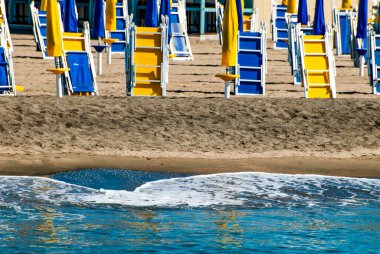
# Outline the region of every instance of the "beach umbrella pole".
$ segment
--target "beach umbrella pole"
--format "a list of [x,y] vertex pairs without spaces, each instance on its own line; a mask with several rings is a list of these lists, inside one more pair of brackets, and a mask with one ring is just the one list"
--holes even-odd
[[[98,53],[98,75],[102,75],[102,51],[101,51],[99,52]],[[101,43],[101,37],[98,37],[98,45],[102,44]]]
[[109,44],[108,51],[107,60],[107,64],[109,64],[109,66],[112,62],[112,51],[111,53],[112,50],[110,42]]
[[[61,98],[63,97],[62,86],[62,74],[58,75],[56,75],[56,92],[58,97]],[[60,67],[60,62],[59,57],[54,57],[55,61],[55,65],[58,70]]]

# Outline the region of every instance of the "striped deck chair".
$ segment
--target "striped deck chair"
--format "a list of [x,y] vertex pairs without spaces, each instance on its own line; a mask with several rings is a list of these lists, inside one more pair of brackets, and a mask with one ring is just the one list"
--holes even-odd
[[172,36],[170,43],[170,52],[173,56],[172,59],[182,61],[189,61],[193,60],[193,55],[187,31],[186,10],[186,4],[184,0],[172,0],[171,20]]
[[116,4],[116,30],[108,31],[106,31],[105,35],[106,39],[117,39],[117,41],[113,42],[110,47],[111,53],[112,54],[123,54],[125,53],[126,41],[126,24],[128,16],[128,1],[126,0],[119,0]]
[[235,79],[234,83],[235,87],[235,95],[265,95],[265,85],[266,63],[266,27],[264,23],[262,23],[260,32],[240,32],[238,36],[238,49],[237,60],[238,66],[235,67],[235,73],[240,77]]
[[168,21],[166,18],[163,23],[157,28],[147,27],[138,27],[129,20],[127,27],[128,30],[127,34],[129,38],[125,53],[126,69],[126,76],[127,80],[126,84],[127,88],[127,96],[166,96],[166,87],[168,80],[168,73],[169,69],[168,60],[169,55],[168,36]]
[[0,33],[0,96],[16,96],[16,88],[14,75],[13,62],[9,44],[9,42],[7,39],[7,31],[4,20],[1,22]]
[[354,23],[357,13],[351,9],[346,9],[337,8],[334,9],[333,24],[333,28],[335,32],[335,46],[337,55],[352,55],[353,53],[352,43],[354,30]]
[[372,87],[373,94],[380,95],[380,34],[377,34],[374,29],[370,29],[369,34],[369,39],[368,37],[369,42],[368,47],[368,61],[369,65],[368,68],[370,79],[370,83]]
[[84,21],[84,28],[82,33],[62,32],[63,46],[63,55],[65,56],[60,58],[60,67],[68,70],[64,72],[64,91],[66,95],[98,95],[98,91],[96,81],[95,67],[91,51],[89,27],[89,23]]
[[285,5],[278,5],[275,0],[272,0],[271,17],[272,40],[274,43],[274,48],[277,49],[287,49],[288,47],[288,32],[286,18],[286,14],[287,6]]
[[307,35],[300,31],[298,31],[299,40],[298,38],[299,45],[302,75],[302,85],[304,86],[305,98],[336,98],[335,77],[335,61],[331,46],[332,46],[331,28],[327,26],[325,35]]

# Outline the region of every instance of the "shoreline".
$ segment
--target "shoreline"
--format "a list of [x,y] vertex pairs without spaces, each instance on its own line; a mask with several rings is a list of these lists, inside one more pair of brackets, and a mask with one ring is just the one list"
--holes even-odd
[[234,159],[228,158],[208,159],[204,158],[168,157],[151,157],[121,156],[78,154],[71,154],[48,154],[28,155],[14,154],[16,155],[0,154],[0,175],[25,176],[44,176],[61,172],[91,168],[106,168],[163,172],[174,172],[178,173],[201,174],[228,173],[239,172],[258,172],[273,173],[296,174],[310,174],[332,176],[366,178],[380,178],[380,156],[368,156],[339,158],[337,157],[314,157],[310,156],[272,157],[249,157]]

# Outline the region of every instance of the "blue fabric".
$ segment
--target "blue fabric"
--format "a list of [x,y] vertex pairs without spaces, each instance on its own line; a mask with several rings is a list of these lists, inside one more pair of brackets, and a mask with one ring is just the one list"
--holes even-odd
[[325,28],[325,24],[324,9],[323,0],[318,0],[316,1],[315,10],[315,14],[313,27],[314,33],[314,35],[324,35],[326,31]]
[[76,5],[75,0],[65,0],[65,6],[64,25],[64,31],[67,32],[78,32],[78,21],[76,11]]
[[145,26],[148,27],[158,27],[158,15],[157,0],[148,0],[146,10],[145,17],[144,22],[145,20]]
[[92,75],[88,59],[87,52],[68,52],[67,55],[67,59],[70,70],[69,72],[72,85],[74,92],[94,92],[94,89]]
[[367,37],[367,32],[368,14],[368,1],[366,0],[360,0],[359,5],[358,19],[357,32],[357,38],[366,39]]
[[242,9],[241,0],[236,0],[237,13],[238,19],[238,26],[239,32],[244,32],[243,21],[243,14]]
[[[61,17],[62,23],[64,23],[65,11],[66,5],[65,1],[67,0],[58,0],[59,6],[60,4]],[[45,13],[46,15],[46,12]]]
[[168,42],[170,42],[171,37],[172,33],[171,22],[171,9],[170,0],[161,0],[160,11],[160,19],[162,23],[161,17],[163,16],[167,16],[169,21],[168,22]]
[[[5,63],[4,48],[0,48],[0,86],[8,86],[8,76],[7,67],[8,63],[6,61]],[[1,91],[5,90],[5,88],[0,88]]]
[[308,13],[307,4],[307,0],[300,0],[299,3],[298,8],[297,19],[297,23],[301,23],[303,25],[308,25]]
[[94,18],[93,23],[94,21],[93,28],[93,36],[96,37],[100,37],[104,38],[105,36],[105,29],[104,24],[105,26],[104,19],[104,0],[95,0],[94,9]]

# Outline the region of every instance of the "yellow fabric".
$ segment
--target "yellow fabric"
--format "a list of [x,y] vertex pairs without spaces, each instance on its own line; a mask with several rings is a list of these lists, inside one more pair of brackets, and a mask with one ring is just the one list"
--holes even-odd
[[237,62],[237,56],[238,24],[238,20],[237,11],[236,0],[226,0],[223,22],[223,35],[222,58],[222,65],[229,67],[230,66],[236,66]]
[[297,0],[288,0],[287,9],[287,11],[285,12],[293,14],[297,13]]
[[282,5],[288,5],[288,0],[282,0]]
[[105,29],[109,31],[112,31],[116,30],[116,6],[117,0],[106,0],[106,24]]
[[340,8],[345,9],[351,9],[352,1],[353,0],[342,0],[342,7]]
[[49,0],[41,0],[41,4],[40,9],[42,11],[47,11],[47,7],[48,3]]
[[47,55],[50,56],[62,56],[62,44],[61,29],[61,25],[60,14],[57,0],[47,0]]

